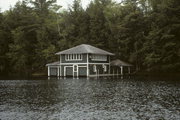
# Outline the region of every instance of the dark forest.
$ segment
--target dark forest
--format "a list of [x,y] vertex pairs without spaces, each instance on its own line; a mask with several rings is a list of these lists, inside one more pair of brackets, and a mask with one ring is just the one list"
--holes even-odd
[[180,0],[124,0],[120,3],[117,3],[111,0],[94,0],[85,8],[82,7],[80,0],[75,0],[72,6],[65,10],[61,8],[61,6],[56,4],[56,0],[24,0],[21,2],[17,2],[15,6],[6,11],[0,13],[0,75],[15,74],[19,74],[30,75],[34,73],[45,73],[46,69],[45,64],[60,59],[54,54],[57,52],[81,44],[89,44],[116,54],[114,57],[132,63],[135,67],[135,71],[170,73],[176,73],[180,72]]

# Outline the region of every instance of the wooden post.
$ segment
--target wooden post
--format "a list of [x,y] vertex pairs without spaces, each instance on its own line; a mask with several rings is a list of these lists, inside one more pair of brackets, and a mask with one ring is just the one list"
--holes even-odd
[[89,77],[89,64],[87,64],[87,77]]
[[121,66],[121,75],[123,75],[123,66]]
[[48,78],[50,75],[50,66],[48,66]]
[[60,70],[60,76],[62,76],[61,64],[59,68]]
[[59,77],[60,76],[59,65],[57,68],[57,76]]
[[73,66],[73,80],[74,78],[74,64]]
[[60,62],[59,66],[60,64],[59,70],[60,68],[60,76],[62,76],[62,72],[61,65],[62,61],[61,60],[62,56],[60,54]]
[[79,79],[79,66],[77,64],[77,73],[76,71],[77,75],[77,79]]
[[89,55],[87,53],[87,77],[89,77]]
[[66,67],[64,67],[64,77],[66,77]]

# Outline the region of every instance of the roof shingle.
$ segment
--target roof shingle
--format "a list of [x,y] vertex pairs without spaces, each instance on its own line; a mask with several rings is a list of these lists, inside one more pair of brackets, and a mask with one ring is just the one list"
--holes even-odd
[[82,54],[87,53],[94,54],[109,55],[114,55],[114,54],[101,49],[95,47],[90,45],[85,44],[81,44],[81,45],[76,46],[66,50],[58,52],[57,54],[56,52],[56,55],[65,54]]

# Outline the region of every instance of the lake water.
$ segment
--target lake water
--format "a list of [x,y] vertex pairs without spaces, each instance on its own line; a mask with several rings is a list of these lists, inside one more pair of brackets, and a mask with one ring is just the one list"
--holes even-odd
[[0,119],[3,120],[180,120],[180,82],[173,80],[168,80],[149,78],[126,78],[122,79],[118,78],[108,78],[88,79],[84,78],[76,79],[69,78],[63,79],[58,79],[54,78],[49,80],[45,78],[46,79],[26,80],[0,80]]

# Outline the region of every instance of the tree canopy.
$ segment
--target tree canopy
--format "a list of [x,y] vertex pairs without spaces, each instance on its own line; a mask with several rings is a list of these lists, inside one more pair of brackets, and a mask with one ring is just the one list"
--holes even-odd
[[21,2],[17,2],[15,6],[4,12],[0,12],[0,74],[13,74],[11,73],[22,74],[26,73],[30,75],[33,73],[45,71],[45,64],[59,59],[54,54],[54,53],[83,43],[90,44],[109,51],[116,54],[113,58],[118,58],[122,60],[129,61],[135,65],[137,71],[141,70],[146,71],[173,72],[180,72],[180,0],[124,0],[120,3],[117,3],[111,0],[95,0],[91,1],[87,8],[83,9],[80,0],[74,0],[73,4],[66,10],[61,9],[61,6],[56,4],[56,0],[24,0]]

